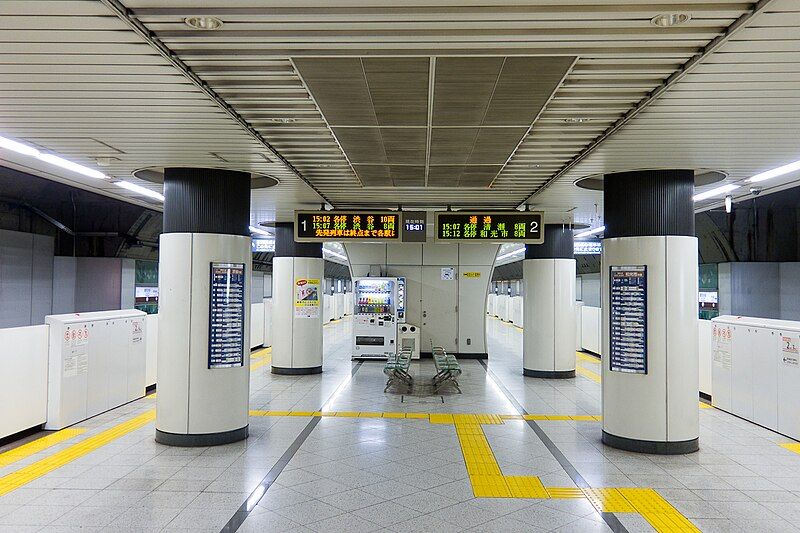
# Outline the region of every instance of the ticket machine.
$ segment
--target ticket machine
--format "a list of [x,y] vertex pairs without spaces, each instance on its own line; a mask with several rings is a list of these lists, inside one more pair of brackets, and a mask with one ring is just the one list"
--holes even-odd
[[397,326],[399,314],[404,314],[404,303],[399,301],[401,296],[404,301],[404,289],[400,291],[400,282],[398,278],[367,277],[354,279],[354,344],[353,359],[384,359],[397,352]]

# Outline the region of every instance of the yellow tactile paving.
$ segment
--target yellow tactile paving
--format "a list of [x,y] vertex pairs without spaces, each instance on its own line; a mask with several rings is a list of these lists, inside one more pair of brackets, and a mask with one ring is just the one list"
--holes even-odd
[[586,488],[581,490],[589,501],[600,512],[621,512],[625,513],[632,512],[636,512],[633,506],[622,494],[618,489],[612,488]]
[[433,413],[429,415],[430,423],[435,424],[453,424],[453,414],[445,414]]
[[406,418],[406,413],[390,412],[384,412],[383,414],[383,418]]
[[52,471],[92,452],[108,443],[141,427],[155,419],[155,410],[151,410],[144,413],[102,432],[87,438],[53,454],[47,457],[0,478],[0,496],[10,492]]
[[511,493],[511,497],[518,498],[530,498],[545,499],[549,498],[549,494],[539,478],[535,476],[504,476],[505,481],[509,488]]
[[46,449],[54,445],[62,442],[84,433],[87,430],[79,428],[67,428],[47,435],[8,451],[0,453],[0,467],[6,466],[20,460]]
[[251,372],[269,364],[271,364],[272,356],[271,358],[272,347],[268,347],[257,351],[251,354],[251,358],[250,369]]
[[783,443],[785,444],[780,444],[780,446],[791,451],[795,453],[800,454],[800,443]]
[[566,499],[585,498],[585,495],[581,489],[574,487],[547,487],[546,490],[548,494],[551,499]]
[[576,373],[588,378],[596,383],[601,383],[602,379],[600,375],[590,370],[583,367],[578,363],[576,366]]
[[645,488],[621,488],[617,491],[631,504],[635,511],[642,515],[658,533],[677,532],[701,532],[694,525],[654,490]]
[[600,364],[601,360],[598,358],[587,354],[582,352],[577,352],[576,350],[576,357],[581,360],[596,364]]

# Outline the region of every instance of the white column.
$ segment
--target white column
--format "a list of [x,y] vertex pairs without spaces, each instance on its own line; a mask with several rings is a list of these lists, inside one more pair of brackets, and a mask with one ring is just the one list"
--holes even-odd
[[[273,329],[272,372],[278,374],[308,374],[321,372],[323,363],[322,326],[322,285],[324,274],[324,260],[316,257],[274,257],[273,262],[273,307],[272,311]],[[302,280],[319,280],[318,304],[315,312],[296,308],[295,302],[297,283]]]
[[[156,441],[164,443],[185,446],[220,444],[246,438],[248,429],[249,387],[250,275],[252,264],[250,237],[207,233],[164,233],[160,239],[159,274],[160,278],[157,377],[157,402]],[[245,264],[245,272],[243,365],[227,368],[209,368],[209,328],[211,264],[216,262]]]
[[[605,239],[603,243],[602,269],[603,347],[602,389],[603,393],[603,439],[605,443],[626,449],[651,453],[684,453],[696,450],[699,431],[699,414],[698,401],[699,379],[697,308],[698,277],[697,272],[697,238],[688,236],[637,236]],[[612,266],[646,266],[647,328],[647,368],[645,374],[610,371],[610,270]]]
[[527,376],[545,378],[570,378],[575,376],[575,283],[576,263],[574,259],[527,259],[523,260],[524,304],[524,314],[523,372]]

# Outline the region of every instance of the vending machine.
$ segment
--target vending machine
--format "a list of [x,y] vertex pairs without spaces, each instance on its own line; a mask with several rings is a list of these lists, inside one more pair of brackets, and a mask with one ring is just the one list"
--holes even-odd
[[397,352],[397,334],[398,312],[404,312],[404,303],[399,301],[400,293],[400,283],[398,278],[367,277],[354,279],[354,344],[353,359],[384,359]]

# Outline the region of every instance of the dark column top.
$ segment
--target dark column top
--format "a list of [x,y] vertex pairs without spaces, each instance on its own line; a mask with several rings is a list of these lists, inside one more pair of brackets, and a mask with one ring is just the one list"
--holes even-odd
[[530,244],[526,244],[525,259],[574,259],[573,231],[569,226],[560,224],[546,224],[544,230],[544,243],[540,245]]
[[294,241],[294,223],[276,223],[275,228],[275,232],[276,240],[274,257],[299,257],[322,258],[322,243],[310,243],[304,242],[300,243]]
[[695,236],[693,195],[694,191],[694,172],[690,170],[642,170],[604,175],[604,238],[638,236]]
[[210,233],[249,236],[251,178],[249,173],[218,169],[196,168],[166,168],[164,174],[164,206],[163,229],[164,233]]

